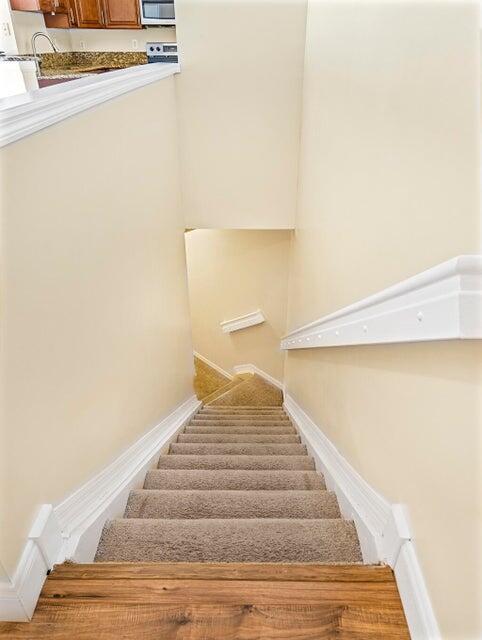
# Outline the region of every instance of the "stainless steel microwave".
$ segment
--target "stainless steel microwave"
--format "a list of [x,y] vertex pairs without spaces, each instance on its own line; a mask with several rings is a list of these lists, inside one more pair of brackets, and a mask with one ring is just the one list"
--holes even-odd
[[141,24],[146,25],[175,25],[175,13],[174,0],[139,0],[140,4],[140,8]]

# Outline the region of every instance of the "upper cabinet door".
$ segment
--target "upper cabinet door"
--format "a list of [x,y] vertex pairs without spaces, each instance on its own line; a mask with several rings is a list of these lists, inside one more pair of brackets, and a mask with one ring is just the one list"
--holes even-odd
[[105,26],[108,28],[127,28],[131,29],[136,28],[141,28],[139,12],[139,0],[104,0],[105,16]]
[[103,12],[102,5],[100,0],[74,0],[75,11],[78,25],[79,28],[103,28],[104,26]]
[[52,11],[54,7],[53,0],[11,0],[11,10],[26,11],[38,12],[47,11]]

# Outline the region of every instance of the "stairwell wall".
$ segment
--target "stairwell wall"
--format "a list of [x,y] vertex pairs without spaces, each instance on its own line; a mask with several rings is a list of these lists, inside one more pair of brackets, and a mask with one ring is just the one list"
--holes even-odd
[[[293,243],[288,319],[289,331],[459,254],[480,253],[479,174],[479,26],[476,2],[320,2],[310,1],[308,6],[298,218]],[[481,492],[480,403],[482,344],[466,342],[436,342],[432,343],[308,349],[288,352],[285,373],[287,392],[299,403],[367,482],[390,501],[408,505],[416,549],[443,637],[452,640],[473,640],[481,634]]]
[[[288,274],[291,231],[229,230],[200,229],[186,233],[186,251],[194,349],[200,354],[231,374],[235,365],[253,364],[280,382],[283,378],[283,355],[279,348],[279,342],[286,329]],[[219,323],[258,310],[262,311],[266,319],[264,323],[229,333],[223,333]]]
[[288,229],[294,227],[301,118],[301,95],[305,36],[306,0],[266,1],[262,0],[176,0],[177,30],[182,71],[175,81],[179,102],[183,207],[187,228],[225,228]]
[[183,221],[180,215],[174,77],[170,77],[101,105],[1,149],[2,301],[1,342],[1,454],[0,559],[10,579],[40,504],[58,503],[109,463],[192,394],[193,361],[186,277]]

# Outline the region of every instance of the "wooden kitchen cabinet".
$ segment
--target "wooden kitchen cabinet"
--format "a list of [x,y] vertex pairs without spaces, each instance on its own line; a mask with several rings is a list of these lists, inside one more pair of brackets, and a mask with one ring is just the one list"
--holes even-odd
[[78,28],[105,28],[130,29],[141,28],[139,12],[139,5],[138,0],[71,0],[74,6],[77,24]]
[[54,14],[50,13],[44,13],[45,24],[47,28],[54,28],[67,29],[74,28],[78,26],[76,13],[74,5],[74,0],[59,0],[60,10]]
[[103,3],[99,0],[73,0],[74,8],[77,20],[77,26],[80,28],[104,28],[104,24]]
[[61,12],[66,13],[66,0],[11,0],[11,6],[12,10],[38,12]]
[[41,12],[45,14],[45,22],[47,27],[60,28],[119,29],[132,29],[141,28],[138,0],[11,0],[12,10]]
[[128,28],[130,29],[141,28],[139,10],[139,4],[138,0],[103,0],[105,23],[106,28]]

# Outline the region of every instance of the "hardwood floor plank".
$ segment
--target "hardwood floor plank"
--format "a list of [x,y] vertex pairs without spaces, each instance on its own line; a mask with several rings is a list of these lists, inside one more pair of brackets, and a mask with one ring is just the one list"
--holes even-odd
[[339,621],[339,633],[338,638],[341,640],[410,640],[410,635],[407,626],[405,617],[402,608],[398,611],[381,611],[375,608],[348,607],[342,610]]
[[166,606],[134,605],[108,605],[104,604],[87,604],[81,607],[70,605],[62,609],[62,625],[57,625],[51,618],[51,612],[44,621],[46,611],[39,612],[32,623],[12,625],[9,636],[4,635],[0,624],[0,638],[8,637],[12,640],[100,640],[216,640],[329,640],[335,638],[339,614],[338,610],[321,605],[313,606],[294,606],[220,605]]
[[149,580],[130,579],[126,580],[57,580],[47,580],[42,592],[41,601],[50,600],[57,603],[67,600],[71,602],[99,601],[106,600],[115,604],[140,602],[162,604],[190,603],[203,604],[215,603],[276,605],[287,604],[318,604],[322,602],[332,605],[382,605],[384,609],[400,608],[399,596],[395,583],[358,583],[336,582],[255,581],[241,580],[232,581],[220,580],[167,580],[163,579]]
[[234,563],[101,563],[83,564],[65,563],[55,567],[49,578],[50,581],[58,579],[106,579],[111,580],[131,578],[144,579],[187,579],[210,580],[214,579],[231,580],[271,580],[358,582],[393,582],[393,572],[389,567],[380,565],[322,565],[318,564]]
[[0,623],[0,638],[15,640],[177,640],[410,640],[393,573],[387,567],[302,565],[230,564],[107,564],[79,565],[69,564],[58,567],[45,583],[33,620],[29,623]]

